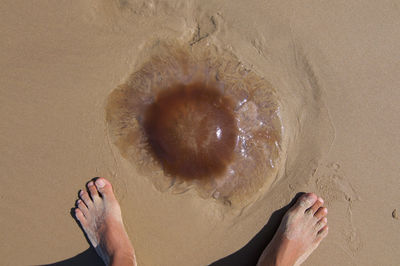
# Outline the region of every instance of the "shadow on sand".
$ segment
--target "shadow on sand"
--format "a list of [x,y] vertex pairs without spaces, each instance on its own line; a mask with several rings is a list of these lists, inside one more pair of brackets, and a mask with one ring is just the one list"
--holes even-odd
[[[239,250],[209,265],[210,266],[255,266],[261,254],[269,242],[272,240],[273,236],[277,229],[283,216],[286,212],[296,201],[303,193],[298,193],[289,204],[280,209],[273,212],[266,225],[243,247]],[[47,264],[47,266],[98,266],[105,266],[101,259],[97,255],[94,248],[90,247],[89,249],[71,258],[58,262],[50,264]],[[74,212],[71,211],[71,214],[74,218]]]

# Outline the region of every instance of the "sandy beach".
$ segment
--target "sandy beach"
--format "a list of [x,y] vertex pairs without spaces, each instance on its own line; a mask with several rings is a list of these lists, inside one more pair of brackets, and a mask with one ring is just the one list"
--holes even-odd
[[[298,192],[314,192],[324,198],[329,211],[329,235],[304,265],[398,265],[400,261],[400,185],[399,181],[400,123],[400,4],[395,1],[251,1],[201,1],[159,0],[13,1],[5,0],[0,3],[0,104],[2,124],[0,134],[1,157],[0,214],[0,255],[3,265],[38,265],[58,263],[62,265],[85,265],[97,258],[71,214],[78,192],[90,179],[100,176],[108,178],[113,183],[116,195],[120,202],[126,227],[135,248],[139,266],[170,265],[209,265],[239,250],[246,254],[257,254],[257,248],[271,238],[282,212],[274,212],[285,207]],[[246,105],[238,111],[244,121],[252,122],[253,113],[265,114],[268,135],[253,144],[258,147],[266,139],[274,139],[251,161],[233,160],[232,168],[237,174],[212,182],[192,182],[166,179],[163,172],[151,163],[138,144],[140,128],[128,123],[122,113],[132,106],[118,105],[128,95],[132,96],[138,109],[152,95],[146,89],[136,90],[138,83],[151,79],[146,73],[168,70],[168,62],[175,66],[181,63],[200,69],[216,69],[213,82],[234,88],[243,73],[244,90],[231,89],[233,99],[257,87]],[[195,72],[175,71],[166,79],[196,77]],[[245,166],[258,160],[262,163],[246,170]],[[249,133],[260,132],[243,122]],[[163,59],[156,64],[151,54]],[[245,177],[244,185],[232,186]],[[252,265],[241,263],[238,255],[236,265]],[[261,108],[268,98],[268,109]],[[212,72],[201,72],[205,77]]]

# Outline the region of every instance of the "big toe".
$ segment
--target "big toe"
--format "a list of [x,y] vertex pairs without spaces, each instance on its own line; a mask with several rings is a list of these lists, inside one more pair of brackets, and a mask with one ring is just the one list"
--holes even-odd
[[115,198],[115,196],[113,192],[112,186],[110,182],[104,178],[98,178],[97,180],[96,178],[95,184],[97,188],[97,189],[104,199],[105,198],[111,199]]
[[316,203],[317,199],[318,198],[316,194],[312,193],[305,193],[307,194],[303,194],[297,201],[294,207],[294,208],[298,210],[305,211],[311,207]]

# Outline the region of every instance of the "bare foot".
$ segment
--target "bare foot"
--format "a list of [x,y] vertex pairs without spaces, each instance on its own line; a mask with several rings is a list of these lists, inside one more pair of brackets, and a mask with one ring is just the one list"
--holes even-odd
[[82,189],[79,194],[80,199],[77,200],[77,207],[75,210],[75,214],[92,245],[95,249],[98,255],[102,258],[106,265],[136,265],[136,262],[133,248],[125,229],[122,219],[120,206],[113,192],[111,184],[105,178],[98,178],[95,182],[90,181],[87,186],[90,195]]
[[262,254],[258,262],[257,266],[276,265],[299,265],[303,263],[313,251],[317,248],[321,241],[328,234],[327,217],[327,209],[323,206],[323,200],[312,193],[308,193],[301,196],[293,207],[285,214],[279,227],[272,240]]

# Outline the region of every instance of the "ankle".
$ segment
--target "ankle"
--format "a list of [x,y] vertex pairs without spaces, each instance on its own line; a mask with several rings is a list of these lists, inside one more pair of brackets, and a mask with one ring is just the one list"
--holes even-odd
[[[294,250],[290,250],[290,245],[288,245],[288,242],[284,240],[279,240],[281,241],[271,241],[271,242],[264,251],[261,256],[258,262],[257,266],[290,266],[294,265],[295,261],[295,255]],[[276,244],[279,243],[278,245]]]
[[296,260],[296,254],[297,254],[296,250],[293,250],[293,245],[290,245],[289,240],[285,240],[287,241],[281,241],[281,245],[276,249],[275,254],[275,259],[276,265],[283,266],[291,266],[295,264]]
[[132,250],[128,249],[124,250],[119,250],[114,253],[110,258],[110,265],[115,266],[123,265],[136,266],[136,258],[133,249]]
[[278,259],[277,254],[278,256],[278,252],[276,249],[274,245],[269,244],[265,249],[260,257],[258,261],[257,266],[275,266],[280,265]]

